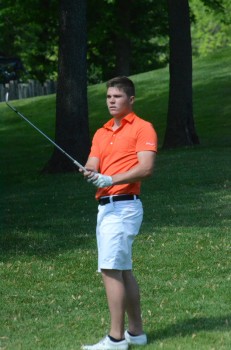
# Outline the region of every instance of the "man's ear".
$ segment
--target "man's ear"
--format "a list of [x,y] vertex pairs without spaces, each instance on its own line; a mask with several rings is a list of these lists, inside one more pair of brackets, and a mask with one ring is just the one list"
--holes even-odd
[[135,96],[130,96],[130,104],[132,105],[133,104],[135,100]]

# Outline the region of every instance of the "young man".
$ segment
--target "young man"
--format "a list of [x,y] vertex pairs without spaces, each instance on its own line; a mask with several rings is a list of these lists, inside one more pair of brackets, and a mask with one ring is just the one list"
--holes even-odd
[[[107,106],[112,118],[94,134],[90,155],[85,166],[88,171],[84,173],[85,178],[97,187],[96,198],[99,203],[97,221],[98,269],[102,273],[111,319],[110,332],[103,340],[93,345],[86,345],[81,348],[85,350],[109,350],[114,349],[127,350],[129,345],[146,345],[147,337],[143,331],[141,314],[139,288],[132,272],[132,246],[134,238],[138,234],[143,218],[143,210],[141,201],[139,197],[141,181],[152,174],[157,148],[157,138],[156,133],[151,124],[138,117],[133,111],[133,107],[135,96],[135,88],[133,82],[126,77],[117,77],[107,82]],[[128,317],[128,330],[125,331],[125,313]]]

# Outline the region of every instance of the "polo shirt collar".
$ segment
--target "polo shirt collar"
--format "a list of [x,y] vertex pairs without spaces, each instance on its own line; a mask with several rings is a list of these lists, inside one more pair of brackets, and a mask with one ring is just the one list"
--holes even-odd
[[[132,112],[128,114],[121,120],[123,120],[127,122],[132,123],[135,117],[135,113],[133,112]],[[111,119],[102,126],[107,129],[111,129],[114,124],[114,118]]]

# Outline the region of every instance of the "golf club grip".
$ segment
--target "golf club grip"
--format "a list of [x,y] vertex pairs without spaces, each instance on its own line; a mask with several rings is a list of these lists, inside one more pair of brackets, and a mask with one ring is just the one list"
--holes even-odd
[[7,106],[11,109],[28,123],[41,134],[49,141],[59,150],[68,158],[74,163],[74,165],[81,169],[85,172],[87,171],[85,167],[83,166],[77,161],[72,157],[57,144],[51,139],[42,131],[35,125],[29,120],[21,113],[15,108],[8,103],[8,93],[6,96],[6,102]]

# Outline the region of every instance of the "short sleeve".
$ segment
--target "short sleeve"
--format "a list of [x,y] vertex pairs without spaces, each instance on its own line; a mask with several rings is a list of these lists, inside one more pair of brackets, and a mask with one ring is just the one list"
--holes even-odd
[[100,158],[100,148],[99,148],[101,136],[100,133],[101,135],[101,129],[100,129],[98,130],[97,130],[93,137],[92,142],[92,144],[90,152],[89,157],[95,157]]
[[136,146],[136,152],[138,152],[148,150],[152,151],[157,152],[158,145],[156,144],[158,143],[157,134],[152,124],[148,122],[144,122],[138,131]]

